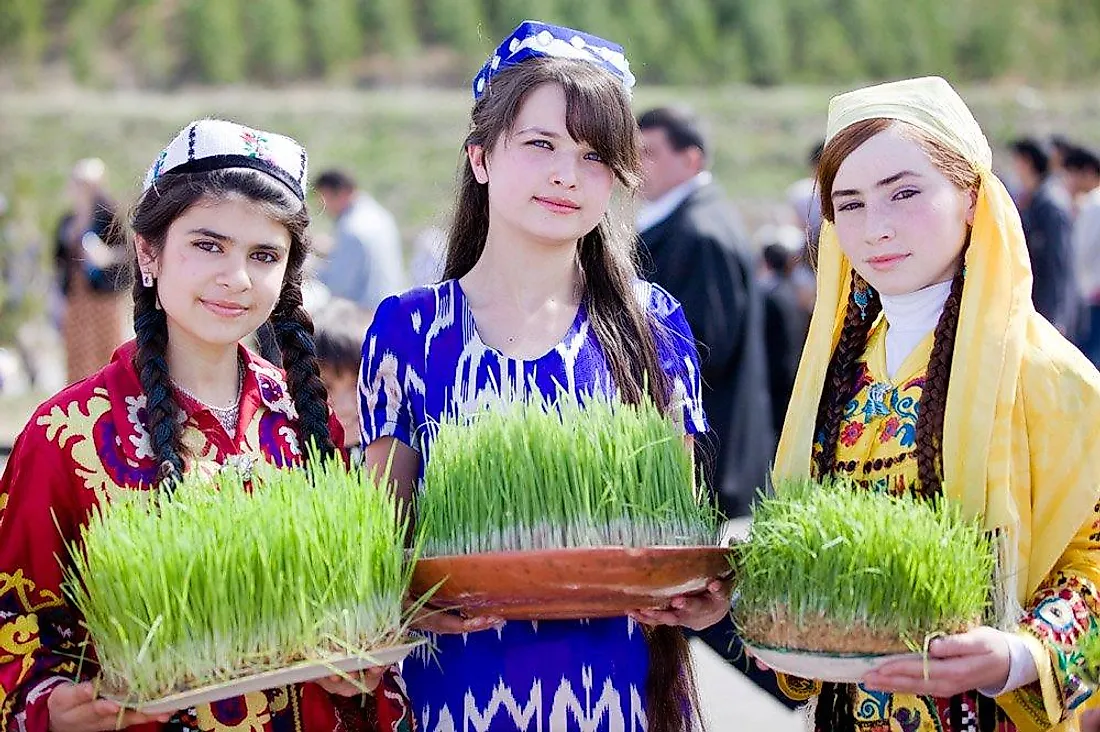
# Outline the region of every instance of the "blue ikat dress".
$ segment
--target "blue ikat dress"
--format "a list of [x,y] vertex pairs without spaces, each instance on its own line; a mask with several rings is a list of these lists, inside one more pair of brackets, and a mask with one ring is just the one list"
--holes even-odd
[[[627,618],[572,621],[508,622],[501,629],[463,635],[432,635],[436,654],[421,653],[405,661],[403,673],[421,732],[555,732],[569,730],[640,732],[646,729],[646,686],[649,653],[641,628]],[[419,452],[422,468],[430,456],[432,426],[447,415],[468,413],[489,400],[525,398],[536,391],[549,398],[564,389],[577,395],[614,389],[604,354],[594,335],[583,303],[565,337],[543,356],[525,361],[507,357],[481,341],[461,286],[453,280],[388,298],[381,304],[365,339],[359,389],[363,444],[391,435]],[[659,286],[638,281],[634,292],[654,320],[661,364],[671,383],[671,414],[689,435],[705,431],[697,350],[679,303]]]

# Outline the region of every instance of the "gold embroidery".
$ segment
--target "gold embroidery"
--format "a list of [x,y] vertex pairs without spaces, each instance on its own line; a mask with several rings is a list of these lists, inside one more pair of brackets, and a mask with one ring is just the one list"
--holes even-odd
[[781,673],[777,673],[776,675],[779,688],[784,695],[793,700],[799,702],[804,702],[821,693],[821,686],[820,682],[806,679]]
[[37,594],[40,599],[39,604],[34,604],[31,599],[31,595],[36,589],[33,582],[25,578],[22,569],[17,569],[14,574],[0,573],[0,597],[13,591],[17,594],[21,607],[30,612],[35,612],[42,609],[63,606],[63,600],[50,590],[41,590]]

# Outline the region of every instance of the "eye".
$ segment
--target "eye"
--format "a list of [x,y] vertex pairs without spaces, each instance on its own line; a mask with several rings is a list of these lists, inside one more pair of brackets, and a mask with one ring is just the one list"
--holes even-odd
[[262,263],[269,264],[273,264],[280,261],[280,256],[275,252],[268,250],[260,250],[252,254],[252,258]]
[[526,144],[548,150],[553,150],[553,144],[548,140],[540,138],[531,140]]
[[603,164],[605,162],[601,155],[595,151],[591,151],[584,156],[586,160]]
[[910,188],[898,191],[893,197],[894,200],[905,200],[913,197],[919,194],[921,192],[918,190]]
[[863,203],[859,201],[854,200],[843,203],[835,209],[839,212],[850,212],[863,207]]
[[194,246],[204,251],[211,252],[218,252],[222,251],[221,245],[217,242],[210,240],[199,240],[192,243]]

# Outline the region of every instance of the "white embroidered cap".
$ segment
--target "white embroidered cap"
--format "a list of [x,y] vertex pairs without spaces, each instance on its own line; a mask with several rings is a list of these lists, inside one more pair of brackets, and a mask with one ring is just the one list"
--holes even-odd
[[293,139],[279,134],[254,129],[229,121],[213,119],[204,119],[189,123],[162,151],[146,175],[143,190],[148,190],[163,174],[174,173],[205,172],[218,169],[242,167],[258,170],[275,178],[288,187],[299,199],[304,201],[308,161],[305,149]]

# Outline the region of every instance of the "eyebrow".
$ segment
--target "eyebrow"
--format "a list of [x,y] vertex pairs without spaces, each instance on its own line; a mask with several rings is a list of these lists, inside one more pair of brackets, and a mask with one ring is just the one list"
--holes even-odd
[[560,139],[562,137],[559,133],[539,127],[528,127],[518,131],[515,135],[521,135],[527,133],[532,133],[538,135],[556,139]]
[[[897,182],[907,177],[922,177],[918,173],[908,170],[902,170],[877,182],[874,187],[885,187]],[[846,196],[858,195],[860,191],[856,189],[843,189],[833,191],[831,198]]]
[[[206,228],[197,228],[189,231],[188,234],[195,234],[208,237],[224,243],[235,243],[231,237]],[[269,242],[257,242],[254,246],[281,251],[286,251],[287,247],[283,245]]]

